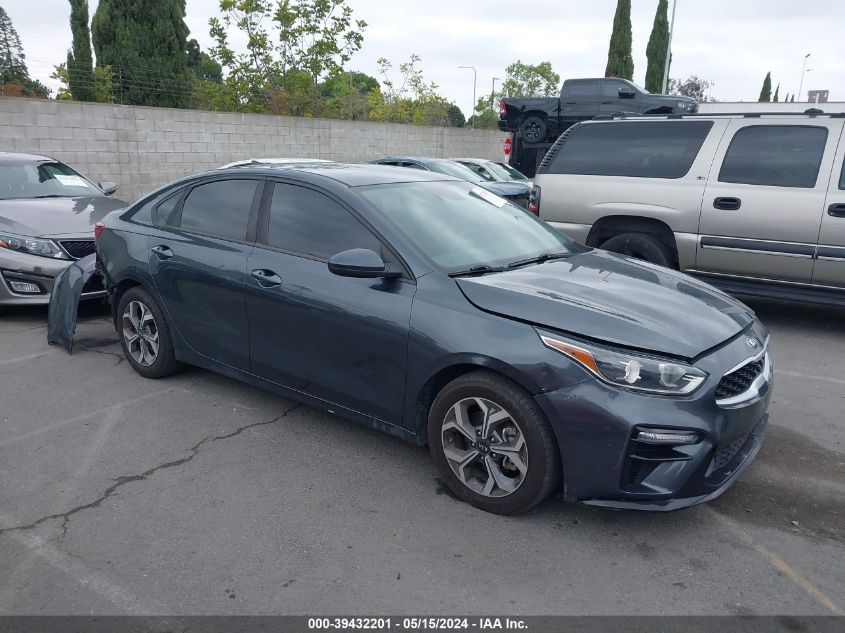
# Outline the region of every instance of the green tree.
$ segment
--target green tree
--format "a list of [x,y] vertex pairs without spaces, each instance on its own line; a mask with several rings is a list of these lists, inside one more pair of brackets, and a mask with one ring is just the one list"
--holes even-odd
[[[318,110],[319,83],[328,76],[341,72],[344,64],[361,48],[366,21],[352,19],[352,9],[341,0],[220,0],[221,17],[210,19],[210,33],[215,42],[210,54],[227,72],[227,79],[237,92],[239,102],[248,108],[261,108],[277,101],[292,104],[291,113],[312,113]],[[245,52],[239,54],[229,45],[230,30],[246,39]],[[298,112],[306,100],[312,101],[307,111]],[[309,78],[308,84],[302,81],[303,76]]]
[[605,76],[633,80],[634,64],[632,54],[631,0],[618,0],[613,23],[613,28],[610,40],[607,65],[606,67]]
[[711,85],[711,81],[700,79],[697,75],[692,75],[684,80],[669,78],[667,89],[669,94],[683,95],[694,99],[699,102],[704,102],[708,101],[707,92]]
[[372,93],[369,99],[370,120],[437,126],[452,126],[453,122],[454,110],[450,116],[452,104],[437,93],[437,85],[424,79],[423,72],[419,67],[421,60],[419,56],[412,54],[407,62],[398,65],[399,78],[394,80],[393,64],[385,58],[379,58],[378,63],[382,89],[377,93]]
[[320,97],[322,101],[320,115],[332,118],[355,120],[366,120],[369,116],[368,102],[369,96],[380,91],[379,81],[375,78],[360,72],[342,72],[331,75],[318,86]]
[[779,84],[778,84],[775,90],[772,100],[774,102],[778,102],[779,100]]
[[23,96],[47,98],[50,94],[50,90],[38,80],[34,80],[30,77],[25,61],[22,44],[18,34],[8,15],[2,7],[0,7],[0,95],[11,96]]
[[75,101],[94,101],[95,97],[93,60],[92,55],[89,24],[88,0],[69,0],[71,5],[70,22],[72,34],[72,47],[67,54],[66,70],[70,94]]
[[558,95],[560,91],[560,75],[554,71],[550,62],[544,61],[534,65],[522,63],[520,59],[506,67],[504,80],[498,97],[523,97],[527,98],[542,97],[550,97]]
[[653,93],[660,93],[663,89],[663,76],[665,68],[669,36],[668,7],[668,0],[659,0],[651,34],[648,43],[646,51],[648,60],[645,83],[646,89]]
[[207,81],[219,84],[223,82],[223,78],[222,67],[207,54],[206,52],[202,51],[196,39],[192,39],[187,42],[187,67],[200,81]]
[[100,0],[92,22],[93,42],[98,65],[111,65],[115,78],[115,97],[118,102],[139,105],[171,107],[185,107],[189,105],[193,86],[187,64],[187,38],[189,31],[185,23],[185,0]]
[[[92,88],[91,101],[103,103],[112,103],[114,99],[113,95],[114,91],[112,83],[112,69],[108,66],[100,66],[93,69],[92,78]],[[68,73],[66,64],[62,63],[54,67],[54,71],[50,77],[55,80],[61,83],[56,96],[56,100],[76,100],[71,91]]]
[[467,122],[464,115],[458,106],[452,103],[447,107],[447,116],[452,127],[465,127]]
[[771,72],[767,72],[762,87],[758,101],[761,102],[771,102]]

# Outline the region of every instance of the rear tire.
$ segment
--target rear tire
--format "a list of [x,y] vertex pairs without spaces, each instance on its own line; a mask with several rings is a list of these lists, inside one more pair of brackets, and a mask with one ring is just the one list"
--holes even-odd
[[545,141],[548,131],[548,126],[546,121],[540,117],[536,116],[529,116],[520,123],[518,130],[525,142],[530,143],[540,143]]
[[175,356],[168,324],[158,303],[147,291],[140,287],[132,287],[121,296],[117,312],[117,328],[124,354],[134,370],[143,377],[154,379],[165,377],[175,372],[180,366]]
[[504,515],[514,515],[527,512],[550,495],[560,478],[560,461],[558,448],[551,427],[531,395],[515,383],[497,374],[482,370],[463,375],[446,385],[436,397],[429,412],[428,433],[430,451],[442,478],[456,496],[483,510]]
[[629,256],[668,268],[673,268],[673,258],[669,249],[657,239],[650,235],[642,233],[624,233],[609,239],[602,243],[601,248],[605,250]]

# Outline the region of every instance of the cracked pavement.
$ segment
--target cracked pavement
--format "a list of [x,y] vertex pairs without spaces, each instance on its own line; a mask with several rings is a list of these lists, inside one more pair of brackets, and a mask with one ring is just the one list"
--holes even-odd
[[73,356],[46,344],[45,308],[4,310],[0,319],[0,614],[359,614],[370,613],[829,614],[845,607],[845,429],[840,360],[845,352],[845,311],[758,301],[751,304],[771,329],[776,381],[769,439],[746,477],[714,503],[675,514],[628,513],[566,506],[553,498],[525,518],[496,517],[453,500],[438,483],[426,450],[214,374],[191,368],[160,382],[141,379],[125,363],[107,312],[90,304],[83,308]]

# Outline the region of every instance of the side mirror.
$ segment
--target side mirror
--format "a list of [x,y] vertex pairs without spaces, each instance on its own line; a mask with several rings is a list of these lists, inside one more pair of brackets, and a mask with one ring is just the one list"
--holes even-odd
[[103,191],[104,195],[109,196],[116,192],[118,188],[118,185],[112,182],[103,182],[98,184],[99,188]]
[[381,257],[372,250],[356,248],[340,252],[329,259],[328,266],[330,272],[339,276],[359,278],[375,278],[388,276],[387,267]]
[[636,91],[626,88],[620,88],[618,94],[620,99],[632,99],[636,97]]

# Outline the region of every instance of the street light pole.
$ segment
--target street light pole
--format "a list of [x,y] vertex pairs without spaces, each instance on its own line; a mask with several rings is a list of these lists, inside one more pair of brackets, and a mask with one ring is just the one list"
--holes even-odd
[[495,115],[494,99],[495,101],[495,82],[501,78],[493,77],[492,79],[491,102],[491,113],[492,111]]
[[677,4],[677,0],[673,0],[672,11],[669,35],[667,45],[666,57],[665,61],[661,93],[666,94],[667,92],[668,76],[671,58],[671,46],[674,33],[675,13]]
[[804,57],[800,84],[798,94],[799,98],[799,102],[803,100],[802,94],[804,77],[807,70],[806,65],[807,67],[807,61],[811,54],[812,53],[807,53]]
[[475,126],[475,115],[474,115],[476,103],[476,95],[477,73],[476,68],[472,66],[460,66],[457,68],[464,69],[471,69],[474,75],[473,88],[473,97],[471,113],[472,118],[472,122],[471,127],[474,128]]

